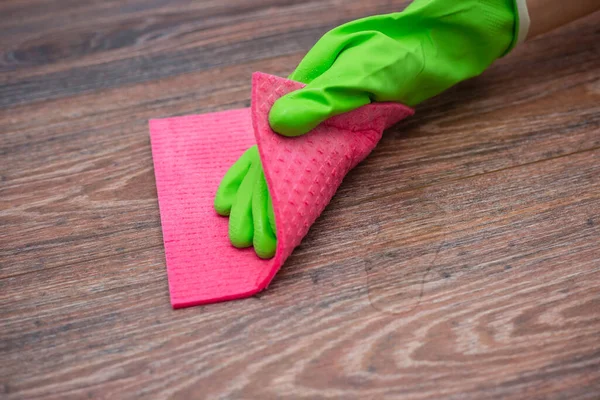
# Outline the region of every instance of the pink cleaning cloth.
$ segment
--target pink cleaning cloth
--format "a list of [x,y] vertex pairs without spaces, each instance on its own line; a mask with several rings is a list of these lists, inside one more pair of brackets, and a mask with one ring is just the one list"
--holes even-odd
[[[279,97],[303,87],[300,83],[261,73],[254,73],[251,109],[241,109],[200,115],[150,120],[150,130],[172,307],[177,308],[247,297],[264,290],[331,199],[347,173],[370,153],[380,139],[385,129],[413,113],[412,109],[396,103],[369,104],[351,112],[331,118],[307,134],[296,138],[285,138],[272,131],[268,122],[269,110]],[[251,248],[242,250],[233,247],[228,240],[228,219],[217,215],[213,207],[215,193],[222,177],[243,152],[253,144],[257,144],[273,203],[277,233],[277,248],[275,256],[269,260],[259,259]]]

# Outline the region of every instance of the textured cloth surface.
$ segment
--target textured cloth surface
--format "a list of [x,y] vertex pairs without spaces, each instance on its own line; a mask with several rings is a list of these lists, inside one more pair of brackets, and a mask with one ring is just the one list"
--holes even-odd
[[[349,113],[332,118],[304,136],[287,139],[272,132],[268,122],[268,112],[279,97],[304,86],[299,83],[256,72],[253,77],[252,108],[150,121],[150,130],[165,249],[171,301],[175,308],[246,297],[263,290],[329,202],[348,171],[365,158],[376,145],[385,129],[413,112],[409,107],[391,103],[371,104]],[[252,249],[239,250],[230,245],[228,238],[228,219],[217,215],[213,208],[214,195],[221,179],[229,168],[246,149],[254,144],[258,145],[265,174],[272,198],[277,228],[277,250],[274,258],[266,260],[259,259]]]

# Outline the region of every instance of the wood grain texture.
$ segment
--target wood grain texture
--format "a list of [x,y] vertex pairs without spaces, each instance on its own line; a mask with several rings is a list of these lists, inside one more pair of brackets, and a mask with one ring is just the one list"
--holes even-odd
[[277,398],[338,399],[599,399],[600,393],[600,15],[595,15],[524,45],[483,74],[418,107],[416,116],[391,129],[370,157],[350,173],[335,198],[265,293],[246,300],[174,311],[170,307],[147,124],[147,119],[248,106],[251,73],[257,70],[285,77],[323,32],[347,20],[402,9],[404,1],[184,0],[109,0],[101,2],[65,0],[5,0],[0,7],[0,399],[139,398],[273,399]]

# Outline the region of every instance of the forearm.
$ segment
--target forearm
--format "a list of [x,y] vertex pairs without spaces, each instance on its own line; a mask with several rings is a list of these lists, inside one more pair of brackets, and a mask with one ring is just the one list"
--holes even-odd
[[527,0],[527,5],[531,22],[527,38],[529,39],[559,27],[596,11],[600,10],[600,0]]

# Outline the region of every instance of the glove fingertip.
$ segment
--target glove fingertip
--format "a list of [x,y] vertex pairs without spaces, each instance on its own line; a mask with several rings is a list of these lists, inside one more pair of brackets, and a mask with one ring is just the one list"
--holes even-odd
[[311,121],[307,119],[307,114],[299,111],[305,107],[301,107],[298,102],[288,96],[284,96],[275,102],[269,113],[269,122],[272,129],[277,133],[283,136],[290,137],[294,137],[302,135],[313,129],[317,124],[310,123]]
[[224,205],[216,201],[215,200],[214,207],[214,208],[217,214],[221,216],[226,217],[230,215],[231,207],[226,205]]
[[253,229],[251,225],[247,224],[243,224],[239,226],[235,224],[230,224],[229,231],[229,235],[230,241],[233,246],[237,248],[247,248],[253,246]]
[[262,235],[256,235],[254,238],[253,244],[255,252],[260,258],[265,259],[269,259],[273,257],[276,252],[277,240],[271,235],[267,233],[263,233]]

